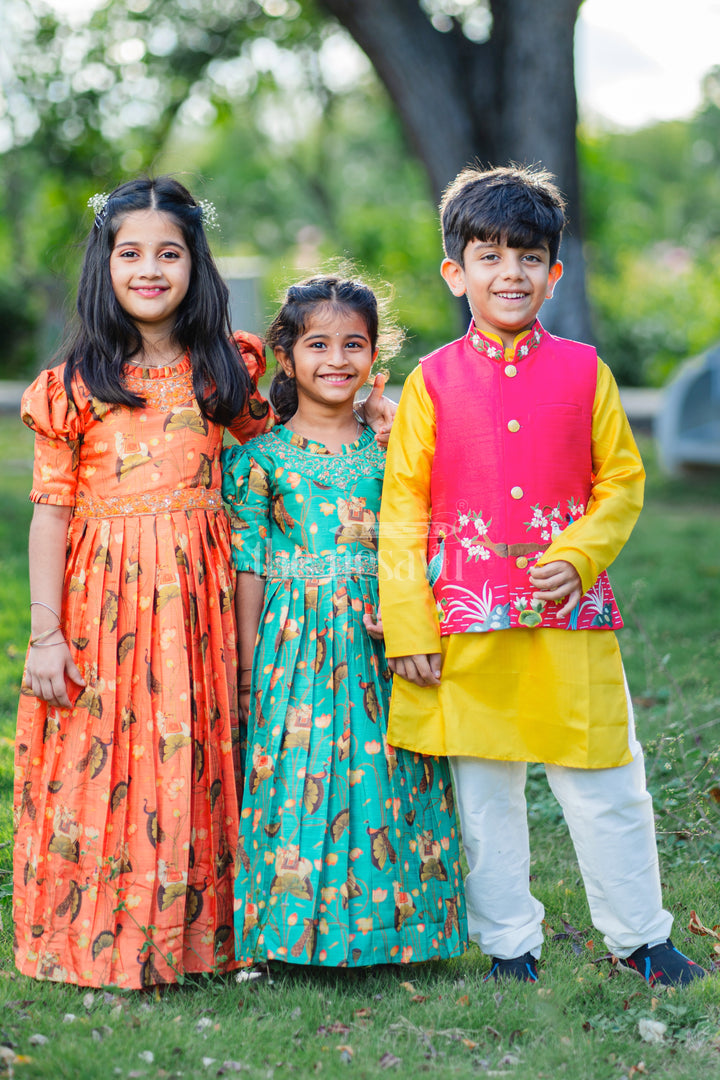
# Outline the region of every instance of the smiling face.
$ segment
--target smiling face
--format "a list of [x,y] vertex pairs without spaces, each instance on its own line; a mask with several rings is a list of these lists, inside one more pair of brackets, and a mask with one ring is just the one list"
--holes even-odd
[[516,336],[531,328],[544,301],[552,296],[553,290],[562,273],[562,264],[558,261],[551,267],[548,247],[514,248],[504,243],[473,240],[467,244],[463,254],[463,266],[451,259],[444,259],[440,272],[455,296],[467,295],[475,325],[481,332],[499,337],[506,348],[512,346]]
[[150,335],[154,337],[171,336],[179,307],[187,293],[190,282],[192,260],[181,229],[171,216],[149,209],[129,213],[122,222],[117,232],[109,263],[113,291],[120,305],[144,337]]
[[290,357],[281,347],[275,350],[276,356],[284,371],[296,379],[299,406],[318,406],[341,410],[352,405],[356,392],[368,379],[377,352],[373,350],[365,319],[356,311],[336,307],[328,304],[319,306],[312,312],[301,335],[295,343]]

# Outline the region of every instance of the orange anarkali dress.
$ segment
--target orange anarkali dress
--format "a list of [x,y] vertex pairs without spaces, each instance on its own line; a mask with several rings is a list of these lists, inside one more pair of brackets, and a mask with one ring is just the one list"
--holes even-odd
[[[61,623],[86,687],[72,690],[73,708],[55,709],[25,691],[21,697],[16,740],[14,886],[15,956],[18,969],[33,977],[93,986],[144,987],[177,980],[179,974],[220,970],[234,964],[232,873],[238,833],[238,731],[236,634],[229,529],[221,498],[220,454],[224,429],[203,417],[194,397],[190,359],[169,368],[127,368],[127,386],[146,401],[144,408],[113,407],[92,398],[79,380],[70,401],[63,386],[63,365],[43,372],[23,396],[22,419],[37,433],[32,501],[71,507]],[[260,433],[268,424],[269,408],[256,391],[230,430],[242,441]],[[254,382],[265,367],[262,346],[249,335],[237,335]]]

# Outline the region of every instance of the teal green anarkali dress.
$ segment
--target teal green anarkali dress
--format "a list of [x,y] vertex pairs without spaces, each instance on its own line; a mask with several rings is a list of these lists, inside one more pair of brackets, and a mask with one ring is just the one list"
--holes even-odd
[[269,960],[337,967],[410,962],[460,955],[466,946],[466,923],[455,816],[448,762],[392,748],[385,738],[391,681],[382,646],[363,628],[363,614],[377,612],[377,529],[385,454],[368,430],[337,455],[281,426],[241,447],[226,448],[223,458],[223,493],[232,518],[233,558],[237,571],[265,574],[266,589],[253,668],[246,768],[235,883],[235,921],[237,957],[248,963]]

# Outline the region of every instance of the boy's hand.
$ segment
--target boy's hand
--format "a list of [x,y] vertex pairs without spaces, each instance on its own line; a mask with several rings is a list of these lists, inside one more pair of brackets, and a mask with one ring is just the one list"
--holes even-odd
[[532,568],[529,575],[530,581],[536,590],[533,594],[533,599],[548,601],[557,601],[567,598],[566,602],[557,612],[558,619],[568,615],[578,603],[582,595],[582,585],[580,577],[577,571],[569,562],[563,560],[551,562],[542,566],[536,566]]
[[368,397],[357,407],[364,420],[374,431],[378,444],[386,447],[389,440],[389,435],[397,408],[397,404],[387,397],[383,396],[383,391],[387,378],[385,374],[379,372],[374,378],[372,391]]
[[400,657],[388,658],[388,665],[393,672],[403,678],[420,686],[439,686],[441,675],[441,654],[435,653],[433,654],[416,654]]

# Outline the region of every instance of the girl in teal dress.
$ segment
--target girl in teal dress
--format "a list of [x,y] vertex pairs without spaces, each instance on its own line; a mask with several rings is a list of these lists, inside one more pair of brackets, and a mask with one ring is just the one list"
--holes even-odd
[[385,737],[390,684],[377,608],[377,531],[385,453],[352,410],[355,393],[367,380],[377,354],[378,308],[374,292],[360,283],[322,275],[291,287],[267,337],[279,365],[270,396],[283,425],[242,446],[223,451],[223,493],[231,513],[234,563],[239,572],[236,599],[239,626],[241,710],[248,723],[246,773],[236,867],[235,921],[237,957],[248,964],[268,960],[333,967],[413,962],[460,955],[466,947],[466,921],[450,774],[446,761],[391,748]]

